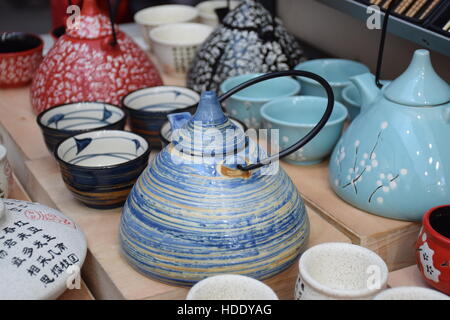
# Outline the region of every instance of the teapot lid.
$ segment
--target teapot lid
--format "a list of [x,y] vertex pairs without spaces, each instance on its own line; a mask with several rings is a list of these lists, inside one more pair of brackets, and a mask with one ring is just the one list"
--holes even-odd
[[444,104],[450,101],[450,87],[435,71],[431,63],[429,50],[420,49],[415,51],[412,61],[406,71],[399,77],[390,83],[384,92],[385,97],[390,100],[397,103],[410,106],[432,106]]
[[179,129],[173,131],[172,142],[177,150],[186,153],[197,156],[209,156],[213,157],[220,154],[225,155],[231,154],[243,148],[246,142],[246,137],[244,131],[238,127],[225,115],[215,92],[211,91],[205,91],[201,96],[200,101],[195,114]]
[[83,5],[80,16],[77,18],[77,22],[70,25],[69,24],[65,34],[71,37],[81,39],[93,39],[107,36],[112,35],[111,20],[98,8],[96,0],[84,0]]

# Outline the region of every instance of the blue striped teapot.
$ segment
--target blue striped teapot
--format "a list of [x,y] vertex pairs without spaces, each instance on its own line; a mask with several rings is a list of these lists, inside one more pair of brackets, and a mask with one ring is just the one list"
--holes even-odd
[[[307,242],[309,234],[309,223],[304,203],[291,180],[275,160],[293,152],[312,139],[321,129],[328,119],[332,111],[334,100],[331,88],[323,79],[313,74],[301,71],[284,71],[255,78],[230,91],[219,99],[214,92],[208,91],[202,94],[196,113],[192,116],[188,113],[173,114],[169,116],[173,131],[172,142],[159,153],[140,177],[132,190],[124,207],[120,228],[120,240],[123,254],[131,264],[146,275],[161,281],[175,284],[192,285],[206,277],[226,273],[240,274],[259,279],[268,278],[287,268],[295,261]],[[257,82],[273,77],[293,75],[313,77],[323,84],[329,95],[327,110],[321,120],[311,133],[290,148],[268,158],[265,151],[229,119],[223,112],[220,103],[233,94]]]

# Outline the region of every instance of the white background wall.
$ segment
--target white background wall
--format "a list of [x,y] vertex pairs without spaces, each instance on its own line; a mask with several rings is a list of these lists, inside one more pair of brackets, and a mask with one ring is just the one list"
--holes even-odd
[[[301,40],[333,56],[358,60],[366,64],[375,73],[378,47],[381,31],[367,29],[365,23],[350,16],[320,3],[315,0],[278,0],[278,15],[284,22],[285,26]],[[382,74],[383,79],[392,79],[399,75],[407,66],[414,51],[421,46],[392,35],[387,35]],[[450,58],[441,54],[432,51],[432,61],[436,71],[450,84]]]

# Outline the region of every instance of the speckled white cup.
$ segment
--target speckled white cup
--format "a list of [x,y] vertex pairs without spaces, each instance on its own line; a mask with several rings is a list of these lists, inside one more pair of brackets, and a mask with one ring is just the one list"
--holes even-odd
[[374,297],[374,300],[450,300],[450,297],[446,295],[435,290],[430,289],[421,287],[407,286],[399,287],[393,288],[383,291]]
[[312,247],[304,252],[299,261],[299,276],[296,284],[295,293],[296,300],[339,300],[362,299],[371,299],[379,292],[386,287],[388,276],[388,269],[385,263],[377,254],[370,250],[360,246],[344,243],[325,243]]
[[270,287],[259,281],[252,278],[240,275],[225,274],[207,278],[199,282],[191,288],[185,300],[278,300],[278,297]]

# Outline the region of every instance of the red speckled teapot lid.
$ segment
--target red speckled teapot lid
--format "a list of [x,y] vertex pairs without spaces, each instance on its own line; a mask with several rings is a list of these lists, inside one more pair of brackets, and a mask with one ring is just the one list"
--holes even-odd
[[93,39],[107,36],[112,35],[111,23],[109,17],[104,14],[97,6],[96,0],[84,0],[82,9],[81,14],[75,23],[68,24],[68,27],[66,31],[66,34],[71,37],[81,39]]

